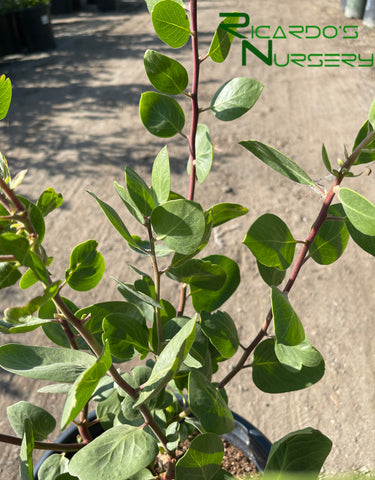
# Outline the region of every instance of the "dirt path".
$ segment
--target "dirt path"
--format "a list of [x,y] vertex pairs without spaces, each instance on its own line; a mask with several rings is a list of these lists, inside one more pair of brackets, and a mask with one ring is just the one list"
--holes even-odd
[[[142,61],[144,51],[149,47],[171,55],[167,46],[155,44],[148,13],[143,10],[131,14],[123,9],[114,15],[83,14],[53,20],[58,49],[50,54],[35,55],[0,63],[0,72],[9,75],[14,85],[14,101],[8,120],[0,126],[1,148],[14,171],[30,168],[22,190],[35,199],[43,189],[51,186],[64,194],[64,208],[48,219],[49,234],[45,245],[53,257],[55,278],[63,277],[72,247],[89,238],[96,238],[106,260],[107,274],[97,292],[86,297],[76,294],[71,297],[77,304],[117,298],[110,275],[128,281],[127,262],[142,268],[142,262],[136,257],[123,252],[120,237],[115,245],[110,240],[112,229],[85,190],[89,189],[114,206],[121,208],[112,187],[113,180],[123,182],[123,167],[128,163],[142,174],[149,174],[153,158],[165,142],[145,133],[138,116],[139,94],[149,88]],[[273,145],[295,160],[316,179],[326,175],[320,159],[321,143],[325,144],[332,160],[343,156],[343,143],[351,146],[356,132],[365,119],[375,92],[375,69],[355,66],[310,68],[291,64],[285,67],[268,66],[249,52],[246,66],[241,66],[241,46],[238,41],[231,54],[231,63],[220,65],[202,64],[201,106],[206,105],[220,84],[235,76],[250,76],[262,82],[265,87],[260,101],[248,116],[229,124],[219,123],[206,116],[201,119],[209,124],[216,152],[215,163],[211,177],[197,192],[197,197],[207,208],[219,200],[240,203],[250,208],[249,215],[219,229],[213,249],[240,262],[243,283],[226,308],[238,324],[243,341],[255,334],[262,323],[269,306],[268,290],[259,279],[253,259],[241,242],[251,223],[262,213],[273,212],[286,220],[295,237],[303,239],[315,218],[321,201],[320,197],[309,190],[281,179],[237,145],[239,141],[251,138]],[[292,430],[308,426],[318,428],[332,439],[334,447],[326,465],[328,472],[356,469],[375,469],[374,439],[375,413],[375,349],[372,337],[375,307],[374,276],[374,259],[350,244],[344,258],[331,266],[307,265],[290,298],[312,342],[326,358],[326,374],[321,382],[306,391],[274,396],[259,392],[252,384],[250,370],[245,370],[228,389],[231,396],[231,407],[254,423],[273,441]],[[285,61],[287,53],[354,53],[365,58],[374,52],[375,32],[363,28],[359,22],[346,20],[335,0],[318,0],[311,2],[269,0],[248,2],[241,0],[203,1],[200,16],[202,53],[206,52],[221,12],[236,11],[248,13],[254,25],[270,25],[273,32],[280,25],[287,29],[289,25],[334,25],[359,25],[359,39],[300,40],[292,36],[273,42],[279,61]],[[57,415],[63,399],[36,393],[33,383],[0,371],[0,409],[4,414],[7,406],[22,399],[37,403]],[[187,192],[186,155],[183,141],[171,139],[169,149],[173,164],[173,189]],[[17,449],[2,445],[0,457],[0,477],[9,480],[18,479]],[[375,200],[373,174],[346,183]],[[0,292],[0,307],[22,302],[19,293]],[[191,68],[189,52],[175,51],[174,56]],[[0,421],[0,431],[12,432],[4,416]],[[253,40],[260,50],[266,51],[266,40]],[[10,337],[1,336],[0,343],[7,343]],[[41,341],[38,332],[30,343]]]

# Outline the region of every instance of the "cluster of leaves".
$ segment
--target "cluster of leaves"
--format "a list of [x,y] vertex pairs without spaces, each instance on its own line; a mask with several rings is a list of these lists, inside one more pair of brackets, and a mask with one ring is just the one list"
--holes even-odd
[[[156,459],[160,451],[166,454],[166,478],[183,480],[192,478],[229,479],[234,477],[220,467],[224,449],[220,436],[233,430],[235,424],[224,389],[229,377],[216,384],[211,381],[221,362],[231,359],[239,348],[243,350],[243,363],[234,363],[234,374],[238,373],[252,354],[252,379],[258,388],[269,393],[287,392],[308,387],[320,380],[324,373],[324,359],[310,343],[299,318],[286,296],[292,286],[291,279],[283,290],[279,288],[293,262],[296,274],[308,258],[322,265],[329,265],[341,256],[350,237],[369,254],[375,255],[375,206],[361,195],[339,185],[352,166],[375,161],[375,102],[355,141],[353,151],[338,170],[333,169],[324,146],[322,152],[323,164],[336,179],[306,240],[298,242],[282,219],[272,214],[261,215],[250,227],[243,242],[256,258],[260,275],[270,288],[271,308],[266,327],[257,341],[244,348],[231,315],[222,308],[240,284],[240,268],[232,258],[222,255],[201,256],[215,227],[247,213],[247,208],[237,204],[219,203],[205,211],[194,199],[172,191],[169,154],[166,146],[158,153],[153,164],[150,185],[130,167],[126,167],[124,185],[113,185],[128,213],[137,220],[142,236],[132,234],[117,211],[90,191],[104,214],[131,250],[150,259],[153,272],[147,273],[131,267],[140,277],[133,283],[116,279],[120,300],[79,307],[60,294],[62,290],[88,291],[96,286],[103,276],[105,265],[96,240],[87,240],[73,249],[64,279],[53,280],[49,271],[53,260],[43,249],[46,216],[62,204],[62,196],[49,187],[35,203],[15,194],[14,190],[22,181],[25,171],[12,179],[5,158],[0,154],[0,289],[18,283],[25,290],[38,282],[43,286],[43,292],[23,306],[6,309],[0,325],[0,333],[26,333],[40,327],[56,347],[9,344],[0,347],[0,367],[19,375],[54,382],[40,390],[67,394],[60,425],[63,429],[81,414],[79,426],[84,445],[79,445],[72,460],[56,455],[50,457],[39,473],[39,479],[90,480],[112,478],[147,480],[155,473]],[[197,122],[199,114],[208,109],[220,122],[237,119],[251,109],[261,94],[262,85],[255,80],[241,77],[227,81],[218,89],[206,109],[197,110],[197,90],[188,93],[189,76],[185,67],[174,59],[149,49],[144,56],[145,71],[155,91],[145,92],[140,99],[140,117],[146,129],[155,136],[165,138],[184,133],[185,113],[174,96],[187,95],[193,99],[193,118],[191,132],[194,154],[188,165],[189,178],[204,183],[213,163],[213,148],[208,126]],[[331,441],[318,431],[309,428],[289,434],[272,446],[264,477],[270,478],[275,470],[282,479],[292,472],[306,472],[315,479],[331,447]],[[27,402],[20,402],[8,408],[9,421],[21,440],[21,479],[32,479],[32,452],[54,429],[55,421],[48,412]],[[197,31],[180,0],[146,0],[155,31],[161,40],[173,48],[182,48]],[[272,147],[247,139],[240,144],[267,165],[294,182],[317,188],[313,180],[293,161]],[[205,59],[223,63],[228,54],[234,36],[218,26]],[[86,406],[90,400],[96,402],[96,415],[106,432],[91,442],[87,429]],[[181,284],[181,303],[174,305],[161,296],[161,282],[165,276]],[[11,82],[3,76],[0,80],[0,120],[6,116],[11,98]],[[175,463],[176,447],[197,430],[201,433],[192,440],[185,455]],[[138,357],[146,363],[123,374],[118,365]],[[183,315],[187,289],[195,314],[191,317]],[[273,319],[274,336],[263,340],[264,333]],[[295,261],[296,243],[304,245]],[[341,203],[330,205],[336,192]],[[168,265],[160,269],[160,258]]]

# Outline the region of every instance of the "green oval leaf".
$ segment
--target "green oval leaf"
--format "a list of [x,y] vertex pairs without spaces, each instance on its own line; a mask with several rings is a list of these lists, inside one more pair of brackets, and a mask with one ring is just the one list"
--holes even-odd
[[156,206],[165,202],[168,201],[170,192],[171,184],[170,165],[168,151],[166,145],[158,154],[153,164],[152,171],[152,193],[155,200]]
[[67,396],[62,415],[61,422],[61,429],[65,429],[68,424],[73,421],[89,401],[99,382],[104,376],[112,364],[111,353],[107,343],[106,343],[100,356],[90,367],[79,375],[70,389]]
[[219,88],[212,99],[210,108],[217,119],[224,121],[231,121],[241,116],[251,109],[258,99],[264,86],[255,80],[243,77],[237,77],[227,82]]
[[330,174],[331,172],[332,174],[332,169],[331,165],[326,148],[324,144],[322,144],[322,158],[324,165]]
[[126,165],[125,170],[125,176],[127,189],[132,202],[133,202],[139,212],[144,216],[149,217],[151,214],[155,206],[155,202],[150,189],[141,177],[130,167]]
[[[213,160],[213,147],[209,132],[209,130],[207,126],[203,124],[199,124],[197,127],[196,138],[196,156],[195,161],[196,173],[198,181],[201,185],[205,181],[211,169]],[[190,160],[188,163],[188,173],[190,176]]]
[[287,297],[277,287],[271,287],[271,301],[274,325],[276,338],[276,342],[282,344],[292,346],[300,344],[305,339],[305,333],[301,322],[291,305]]
[[13,285],[20,279],[22,275],[20,271],[18,270],[18,266],[13,262],[0,262],[0,289]]
[[34,439],[31,422],[28,418],[25,418],[24,433],[22,440],[19,459],[20,461],[20,480],[30,480],[33,476],[33,459]]
[[48,188],[41,194],[37,202],[37,206],[41,212],[44,217],[46,216],[55,209],[61,206],[63,202],[63,198],[61,194],[56,193],[53,188]]
[[358,246],[371,255],[375,257],[375,236],[366,235],[362,233],[358,230],[346,219],[346,226],[351,237],[355,242]]
[[207,337],[219,353],[225,358],[231,358],[236,352],[239,346],[239,340],[236,326],[231,317],[225,312],[218,311],[212,314],[202,311],[201,314],[201,327],[203,332]]
[[8,112],[10,106],[12,94],[12,87],[10,79],[5,76],[6,75],[1,75],[0,78],[0,120],[4,119],[6,116]]
[[103,256],[95,250],[98,244],[95,240],[89,240],[76,246],[71,253],[69,269],[66,272],[66,280],[70,287],[78,291],[86,291],[92,289],[100,282],[105,270],[105,264]]
[[293,237],[286,224],[278,217],[272,214],[264,214],[254,222],[248,231],[243,242],[251,251],[256,258],[260,263],[269,267],[275,267],[281,270],[285,270],[289,267],[293,260],[296,242]]
[[108,340],[112,355],[124,360],[134,357],[134,349],[141,353],[146,353],[150,351],[148,346],[149,332],[144,318],[139,309],[131,304],[124,304],[124,311],[120,313],[116,313],[106,316],[103,322],[103,329],[104,331],[103,338]]
[[[145,219],[132,200],[126,188],[115,181],[114,183],[114,187],[119,196],[128,210],[137,221],[143,225],[145,224]],[[136,246],[136,242],[132,240],[134,240],[133,235],[131,237],[129,232],[116,212],[112,209],[113,211],[111,216],[114,220],[113,222],[107,214],[107,216],[115,227],[119,232],[125,239],[129,237],[132,243],[128,240],[128,244],[131,248]],[[117,221],[116,219],[113,214],[117,215]],[[108,206],[108,204],[107,207],[112,208]]]
[[238,204],[226,203],[215,204],[212,208],[213,216],[213,223],[212,227],[216,227],[233,219],[244,215],[248,213],[248,209]]
[[88,191],[89,194],[96,200],[103,211],[107,218],[114,227],[127,242],[130,245],[137,246],[136,242],[132,238],[127,228],[115,210],[109,205],[100,199],[92,192]]
[[118,425],[106,431],[75,454],[69,464],[69,471],[72,475],[76,475],[82,480],[104,479],[109,478],[112,480],[124,480],[136,474],[146,467],[154,460],[158,453],[158,448],[156,439],[144,430],[139,428],[127,425]]
[[275,347],[275,353],[277,358],[284,367],[292,371],[300,371],[304,367],[317,367],[324,361],[321,355],[310,343],[306,337],[299,345],[291,346],[276,342]]
[[185,283],[209,290],[219,290],[223,285],[226,278],[226,272],[218,265],[216,265],[211,262],[199,259],[190,259],[182,265],[178,267],[170,268],[167,272],[167,276],[177,281]]
[[332,447],[332,441],[319,431],[308,427],[306,428],[289,434],[274,443],[271,448],[263,476],[264,480],[275,480],[275,474],[279,480],[289,480],[291,475],[296,474],[292,478],[302,477],[310,480],[317,479],[324,462]]
[[[336,261],[343,253],[347,245],[349,237],[349,233],[346,227],[344,219],[340,220],[342,210],[341,205],[337,206],[333,205],[328,209],[328,217],[320,228],[318,233],[314,239],[308,253],[316,263],[323,265],[327,265]],[[330,220],[329,216],[333,216],[338,219]]]
[[185,45],[190,36],[190,23],[186,13],[184,7],[178,3],[172,0],[162,0],[154,5],[151,15],[152,22],[156,33],[163,42],[173,48],[179,48]]
[[272,287],[273,286],[277,286],[281,284],[284,279],[286,275],[286,271],[284,270],[279,270],[278,268],[274,267],[268,267],[262,264],[257,260],[257,264],[258,270],[262,278],[268,286]]
[[173,59],[157,52],[153,50],[146,50],[144,57],[144,64],[146,73],[152,85],[158,90],[163,93],[171,95],[176,95],[184,91],[188,84],[188,74],[185,68],[180,63]]
[[303,389],[308,387],[319,381],[324,374],[324,362],[323,360],[317,365],[313,367],[302,366],[300,370],[288,368],[279,361],[275,353],[275,339],[271,338],[263,341],[257,347],[254,352],[253,367],[252,377],[255,384],[259,389],[267,393],[281,393]]
[[375,205],[361,195],[354,191],[347,188],[340,188],[338,196],[343,206],[345,212],[349,220],[355,228],[365,235],[375,236]]
[[291,180],[301,184],[310,185],[314,186],[314,183],[304,170],[300,167],[292,160],[274,148],[260,142],[252,140],[241,141],[240,144],[269,166],[282,175]]
[[[208,54],[214,62],[218,63],[222,63],[228,56],[233,39],[234,35],[223,29],[220,25],[228,23],[234,24],[238,23],[239,17],[230,16],[232,17],[227,17],[221,22],[216,31],[212,40]],[[232,31],[236,31],[238,28],[232,28]]]
[[200,246],[205,230],[205,217],[202,208],[198,203],[182,199],[167,202],[155,208],[151,216],[151,222],[158,239],[164,242],[168,247],[177,252],[183,254],[188,255],[194,252]]
[[141,120],[147,130],[154,135],[163,138],[171,137],[182,131],[185,123],[185,117],[183,111],[177,101],[170,97],[156,92],[146,92],[141,95],[139,110]]
[[[145,0],[147,7],[150,13],[151,13],[153,8],[155,4],[159,2],[161,0]],[[183,0],[173,0],[175,1],[181,5],[184,6]]]
[[[368,144],[367,148],[362,151],[354,163],[354,165],[357,165],[369,163],[375,160],[375,140],[374,140]],[[356,148],[374,129],[368,119],[362,126],[358,133],[353,146],[353,152]]]
[[65,349],[50,347],[37,347],[18,344],[7,344],[0,347],[0,366],[6,370],[19,375],[36,379],[46,380],[58,382],[74,382],[78,376],[95,362],[95,357],[84,352],[76,350]]
[[212,291],[197,287],[191,285],[191,293],[194,309],[199,313],[203,311],[211,312],[219,308],[227,300],[228,300],[237,288],[240,282],[240,272],[237,263],[233,260],[225,256],[219,255],[211,255],[202,259],[208,261],[209,261],[220,266],[226,272],[226,279],[224,285],[218,290]]
[[183,480],[187,479],[192,480],[212,479],[216,472],[220,470],[220,466],[224,455],[224,449],[223,444],[219,436],[213,433],[204,433],[193,439],[188,450],[186,452],[178,461],[176,465],[176,480]]
[[23,437],[25,420],[29,418],[34,436],[34,439],[38,441],[42,441],[46,439],[50,433],[54,430],[56,423],[54,417],[42,408],[25,401],[21,401],[7,408],[7,413],[9,421],[14,431],[19,437]]
[[186,357],[195,339],[196,325],[196,321],[194,317],[188,321],[168,343],[162,351],[155,364],[149,379],[143,386],[135,406],[139,406],[150,399],[154,397],[164,388],[177,372],[182,363]]
[[219,434],[230,433],[235,427],[233,416],[228,406],[220,393],[203,374],[198,371],[194,370],[189,375],[188,391],[189,399],[189,405],[193,413],[198,419],[203,427],[204,431]]

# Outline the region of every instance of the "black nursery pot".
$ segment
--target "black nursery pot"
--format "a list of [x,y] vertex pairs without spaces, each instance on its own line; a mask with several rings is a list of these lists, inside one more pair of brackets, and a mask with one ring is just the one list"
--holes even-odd
[[[235,422],[235,428],[230,434],[221,435],[223,439],[228,441],[232,445],[242,451],[248,459],[254,463],[261,474],[264,471],[271,446],[271,442],[253,425],[245,419],[232,411]],[[56,443],[74,443],[78,434],[78,428],[72,425],[56,439]],[[50,451],[46,451],[35,465],[33,474],[34,480],[38,480],[38,473],[44,461],[53,454],[59,452]],[[91,435],[95,438],[104,432],[99,422],[90,428]],[[94,411],[89,414],[88,420],[91,422],[97,417]],[[74,453],[67,453],[65,457],[71,458]]]
[[9,13],[5,14],[0,14],[0,57],[21,52],[22,50],[22,46],[20,36],[18,29],[17,21],[15,13]]
[[54,49],[56,47],[51,24],[49,5],[40,5],[35,7],[22,10],[17,13],[17,20],[22,38],[22,42],[28,52],[47,51]]

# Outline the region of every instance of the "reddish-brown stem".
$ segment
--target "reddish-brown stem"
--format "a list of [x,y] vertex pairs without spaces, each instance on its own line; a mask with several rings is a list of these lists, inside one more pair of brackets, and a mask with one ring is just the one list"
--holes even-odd
[[13,262],[18,260],[12,255],[0,255],[0,262]]
[[[58,443],[54,443],[35,441],[33,446],[37,449],[42,450],[50,450],[63,452],[76,451],[84,447],[85,443],[62,444]],[[17,437],[10,435],[0,434],[0,442],[2,442],[18,446],[21,446],[22,442],[22,438]]]
[[[190,0],[190,20],[192,44],[193,68],[192,89],[190,94],[192,109],[192,115],[189,139],[189,143],[190,157],[189,156],[190,171],[189,192],[188,199],[193,200],[194,198],[196,181],[196,169],[195,165],[196,153],[196,145],[195,147],[197,129],[200,110],[199,109],[198,98],[199,76],[200,65],[198,43],[197,5],[197,0]],[[186,289],[182,283],[180,289],[180,301],[178,311],[179,316],[183,315],[186,298]]]
[[16,208],[18,212],[21,212],[25,210],[25,208],[21,201],[19,200],[14,192],[8,185],[2,177],[0,175],[0,188],[5,194],[11,202]]
[[[285,294],[289,293],[293,286],[302,267],[306,261],[309,249],[313,241],[327,217],[327,213],[334,197],[337,189],[341,183],[345,176],[345,172],[351,168],[363,149],[375,138],[375,132],[371,132],[360,144],[347,159],[338,176],[333,183],[328,193],[325,198],[316,220],[299,254],[287,283],[283,290]],[[220,389],[227,385],[230,380],[240,372],[245,365],[250,355],[266,334],[273,317],[271,308],[267,315],[265,322],[252,342],[244,351],[240,359],[235,366],[223,380],[217,384],[217,388]]]
[[190,0],[190,20],[192,36],[193,71],[191,98],[192,106],[192,118],[189,138],[190,158],[190,173],[189,196],[189,200],[193,200],[195,191],[196,175],[195,161],[196,155],[195,142],[199,115],[198,96],[199,74],[200,63],[199,59],[198,42],[197,13],[197,4],[196,0]]
[[88,419],[88,404],[86,404],[80,414],[80,421],[78,425],[77,425],[80,435],[85,443],[90,443],[93,439],[89,430]]

